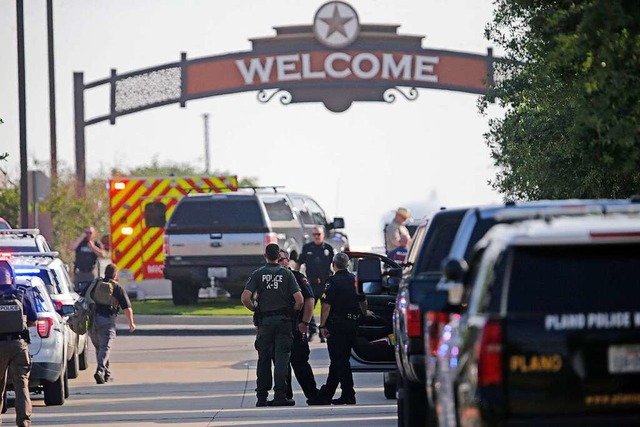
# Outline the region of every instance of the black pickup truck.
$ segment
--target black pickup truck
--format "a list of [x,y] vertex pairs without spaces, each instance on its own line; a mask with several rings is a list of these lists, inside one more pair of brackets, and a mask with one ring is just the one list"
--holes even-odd
[[423,337],[423,317],[420,311],[419,304],[425,293],[433,290],[441,277],[441,263],[449,252],[458,228],[467,209],[446,209],[438,212],[429,220],[419,225],[414,233],[413,241],[406,259],[402,279],[400,283],[393,316],[398,390],[398,426],[422,426],[427,424],[428,412],[434,410],[426,405],[425,378],[425,349]]
[[[453,312],[456,304],[469,307],[462,315],[455,315],[445,329],[438,353],[437,384],[438,420],[441,426],[632,426],[640,425],[640,228],[640,216],[605,215],[530,221],[514,225],[497,225],[477,245],[467,272],[462,268],[445,268],[445,276],[456,282],[462,277],[465,282],[449,286],[446,292],[446,311]],[[429,297],[430,304],[438,305],[434,294]]]

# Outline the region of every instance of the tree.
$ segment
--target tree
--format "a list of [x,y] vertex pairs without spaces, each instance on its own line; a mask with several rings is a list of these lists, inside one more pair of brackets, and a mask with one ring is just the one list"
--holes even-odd
[[51,191],[45,202],[39,205],[42,212],[50,212],[53,225],[53,231],[52,246],[59,252],[61,257],[66,262],[71,264],[74,259],[74,254],[68,247],[69,243],[79,236],[86,225],[94,225],[99,234],[108,234],[109,226],[108,207],[108,194],[105,188],[105,178],[95,178],[90,180],[87,185],[86,197],[78,198],[75,193],[76,185],[76,177],[68,171],[60,171],[58,178],[52,182]]
[[491,184],[509,199],[629,197],[640,192],[640,51],[640,8],[635,0],[559,0],[552,2],[534,2],[530,0],[497,0],[493,21],[486,28],[486,37],[505,49],[506,57],[496,65],[496,84],[480,102],[480,111],[485,113],[489,103],[496,102],[506,110],[504,117],[490,120],[490,129],[485,138],[499,172]]

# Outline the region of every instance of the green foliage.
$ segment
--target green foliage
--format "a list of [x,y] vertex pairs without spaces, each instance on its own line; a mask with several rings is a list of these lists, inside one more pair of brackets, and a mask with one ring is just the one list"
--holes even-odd
[[506,58],[496,65],[496,84],[480,102],[480,110],[484,112],[490,102],[497,102],[506,109],[505,117],[490,121],[490,129],[485,138],[495,164],[501,170],[491,184],[509,199],[625,197],[640,193],[640,71],[640,8],[634,0],[561,0],[553,2],[532,2],[528,0],[497,0],[493,22],[486,27],[486,37],[505,49]]
[[[68,263],[72,263],[74,259],[74,253],[69,248],[69,244],[79,236],[86,225],[93,225],[96,229],[98,236],[108,235],[110,229],[109,224],[109,207],[108,192],[106,188],[107,177],[92,178],[87,184],[86,196],[82,198],[76,197],[76,177],[69,172],[60,172],[58,179],[53,181],[50,195],[38,208],[43,212],[50,212],[53,224],[53,237],[52,246],[59,252],[62,259]],[[150,165],[136,167],[127,171],[113,170],[113,175],[150,177],[157,176],[200,176],[189,164],[159,163],[155,157]],[[15,188],[15,204],[6,203],[15,208],[15,218],[18,219],[19,207],[19,190]],[[0,213],[4,212],[3,198],[4,192],[0,196]],[[246,178],[240,181],[255,185],[254,178]],[[228,172],[214,171],[213,175],[229,175]],[[4,217],[11,223],[12,216],[8,215]]]
[[176,306],[169,300],[156,300],[132,301],[132,307],[134,312],[138,315],[174,315],[217,316],[221,315],[226,316],[230,315],[237,316],[249,316],[253,314],[240,303],[239,299],[232,299],[220,298],[218,299],[200,299],[196,305],[180,306]]
[[68,247],[71,242],[81,235],[84,227],[88,225],[94,225],[99,236],[109,233],[108,202],[108,194],[105,188],[105,179],[93,179],[88,182],[86,195],[83,199],[76,196],[76,177],[68,173],[59,174],[58,180],[52,181],[51,192],[46,201],[38,206],[41,211],[51,213],[53,228],[52,246],[59,252],[62,259],[68,263],[72,263],[74,259],[73,251]]
[[10,223],[14,227],[19,224],[20,212],[20,201],[19,188],[15,185],[11,184],[7,184],[2,188],[0,188],[0,216]]

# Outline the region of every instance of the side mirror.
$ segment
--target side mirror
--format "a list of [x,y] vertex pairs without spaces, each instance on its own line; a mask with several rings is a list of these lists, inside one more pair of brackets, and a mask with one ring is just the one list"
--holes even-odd
[[443,263],[443,275],[447,281],[452,282],[459,283],[463,282],[465,276],[468,270],[468,267],[466,261],[458,259],[452,258],[447,258]]
[[459,305],[462,303],[462,299],[464,294],[464,285],[461,283],[454,283],[449,285],[447,291],[449,304],[454,305]]
[[344,218],[340,217],[335,217],[332,224],[330,224],[330,228],[333,229],[340,229],[345,228],[345,223]]
[[73,305],[65,304],[64,303],[58,311],[58,313],[62,316],[70,316],[74,314],[75,314],[75,309]]

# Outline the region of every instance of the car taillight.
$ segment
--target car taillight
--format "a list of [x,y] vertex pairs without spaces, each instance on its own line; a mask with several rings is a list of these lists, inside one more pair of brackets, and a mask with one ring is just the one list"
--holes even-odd
[[422,332],[421,327],[421,316],[419,306],[415,304],[410,303],[407,307],[406,312],[406,320],[407,336],[412,338],[416,338],[421,336]]
[[479,386],[497,385],[502,383],[502,326],[498,321],[490,320],[485,324],[476,347],[478,364],[478,382]]
[[52,301],[54,305],[55,310],[58,311],[62,310],[63,302],[61,301]]
[[53,319],[49,318],[39,318],[36,323],[38,335],[42,338],[48,338],[50,334],[53,324]]
[[443,326],[449,322],[449,313],[433,312],[428,312],[425,317],[426,321],[425,327],[427,332],[428,338],[428,342],[426,343],[428,350],[434,357],[437,353],[438,345],[440,337],[440,332]]
[[276,233],[271,232],[269,233],[265,233],[264,238],[264,244],[267,245],[271,243],[276,243],[278,242]]

